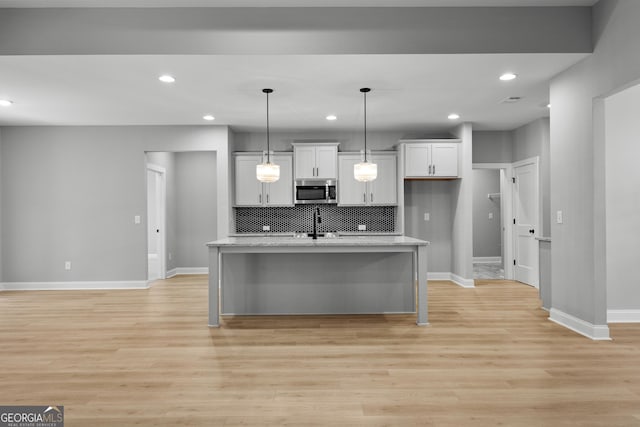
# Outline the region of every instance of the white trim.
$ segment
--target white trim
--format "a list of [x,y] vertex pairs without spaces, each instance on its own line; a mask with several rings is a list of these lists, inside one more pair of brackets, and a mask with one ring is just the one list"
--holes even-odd
[[640,323],[640,310],[636,309],[617,309],[615,310],[611,309],[607,311],[607,323]]
[[428,280],[439,281],[450,281],[451,279],[451,273],[449,272],[428,272],[427,274],[427,278]]
[[466,279],[458,275],[451,273],[452,278],[451,280],[458,285],[464,288],[475,288],[475,283],[474,279]]
[[462,287],[467,288],[475,288],[475,283],[473,279],[465,279],[457,275],[450,272],[427,272],[427,280],[440,281],[450,281]]
[[149,283],[145,280],[140,280],[136,281],[81,281],[59,282],[8,282],[2,283],[3,290],[10,291],[63,290],[104,290],[127,289],[145,289],[149,288]]
[[496,256],[492,257],[473,257],[473,263],[476,264],[485,264],[502,263],[502,257],[500,256]]
[[557,309],[551,308],[549,318],[553,322],[565,327],[573,331],[593,340],[611,340],[609,333],[608,325],[595,325],[561,311]]
[[172,277],[178,275],[201,275],[210,273],[208,267],[177,267],[167,272],[167,277]]

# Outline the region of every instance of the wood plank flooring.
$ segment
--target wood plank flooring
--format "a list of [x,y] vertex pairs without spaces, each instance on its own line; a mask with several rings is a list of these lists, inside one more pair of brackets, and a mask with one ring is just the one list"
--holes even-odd
[[207,276],[183,276],[158,283],[148,290],[102,291],[0,292],[0,404],[65,405],[66,426],[225,426],[229,425],[356,426],[426,425],[431,426],[503,425],[510,426],[640,426],[640,325],[611,325],[613,342],[592,341],[548,321],[533,288],[510,281],[478,281],[476,289],[464,289],[448,282],[429,282],[429,327],[416,327],[413,315],[224,317],[221,329],[207,328]]

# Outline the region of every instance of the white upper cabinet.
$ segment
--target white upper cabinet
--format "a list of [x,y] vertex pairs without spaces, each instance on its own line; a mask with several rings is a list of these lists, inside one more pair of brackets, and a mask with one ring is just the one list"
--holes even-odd
[[458,166],[459,162],[459,142],[412,142],[408,143],[404,143],[404,178],[457,178],[459,174]]
[[292,155],[284,153],[272,155],[270,161],[280,166],[280,179],[274,183],[264,184],[256,179],[256,166],[262,162],[262,155],[255,153],[234,153],[235,161],[235,206],[293,206],[293,192],[292,165],[293,167]]
[[362,161],[360,154],[351,153],[339,154],[338,159],[339,166],[338,187],[338,205],[347,206],[386,205],[393,205],[397,204],[397,157],[395,152],[390,153],[376,153],[372,154],[370,161],[377,164],[378,171],[378,175],[376,179],[366,183],[358,181],[354,178],[354,165]]
[[293,143],[294,151],[294,167],[295,179],[337,179],[337,163],[338,143]]

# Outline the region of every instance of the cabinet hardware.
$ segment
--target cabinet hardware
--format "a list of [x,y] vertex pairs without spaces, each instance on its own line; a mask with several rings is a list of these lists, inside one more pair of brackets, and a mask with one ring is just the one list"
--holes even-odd
[[374,200],[374,198],[373,193],[370,194],[370,200],[372,204]]
[[262,196],[263,195],[259,194],[259,202],[261,205],[262,201]]
[[534,234],[535,232],[535,230],[534,229],[530,229],[529,232],[530,234]]
[[428,175],[431,175],[431,167],[433,166],[429,165],[428,168]]
[[434,164],[432,169],[433,175],[437,174],[436,173],[436,165]]
[[366,203],[366,193],[363,193],[363,202]]
[[269,194],[267,194],[266,197],[266,202],[268,205],[269,201]]

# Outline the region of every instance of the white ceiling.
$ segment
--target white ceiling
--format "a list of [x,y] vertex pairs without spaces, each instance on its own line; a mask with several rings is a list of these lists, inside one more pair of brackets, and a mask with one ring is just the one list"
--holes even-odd
[[[265,122],[265,98],[260,89],[269,87],[276,91],[271,97],[271,125],[274,130],[352,130],[362,127],[362,98],[359,87],[372,87],[368,100],[368,125],[369,129],[413,132],[447,129],[453,125],[446,116],[453,111],[461,115],[460,121],[472,122],[476,130],[510,130],[547,115],[549,82],[552,77],[587,56],[583,54],[472,54],[432,55],[76,55],[0,56],[0,98],[15,102],[10,108],[0,107],[0,125],[197,125],[212,124],[229,125],[238,130],[263,130]],[[592,6],[592,0],[202,0],[0,0],[0,7],[6,7],[209,6],[400,6]],[[520,75],[514,82],[500,82],[497,77],[507,70]],[[157,76],[165,73],[175,75],[177,82],[169,85],[159,82]],[[510,96],[523,97],[519,103],[507,104],[500,102]],[[207,123],[201,118],[205,114],[213,114],[217,120]],[[336,114],[339,120],[332,122],[325,120],[326,114]]]
[[563,6],[593,6],[598,0],[0,0],[0,7],[24,8],[37,7],[183,7],[488,7]]
[[[452,127],[446,115],[455,111],[466,121],[474,123],[474,129],[495,130],[512,129],[548,114],[547,104],[550,78],[586,56],[582,54],[483,54],[473,55],[270,55],[263,56],[220,55],[0,56],[0,99],[11,99],[15,105],[0,109],[0,125],[123,125],[206,124],[202,116],[208,112],[217,118],[213,123],[229,125],[239,130],[259,130],[265,128],[265,96],[260,90],[268,86],[276,91],[270,96],[271,124],[274,130],[339,130],[356,129],[362,127],[362,87],[369,86],[373,90],[368,96],[368,128],[382,130],[417,131]],[[519,78],[510,82],[499,81],[498,76],[508,70],[518,73]],[[157,76],[164,73],[174,75],[178,81],[172,84],[160,83]],[[522,101],[511,105],[499,102],[510,96],[522,96]],[[339,116],[334,123],[324,119],[329,113]]]

